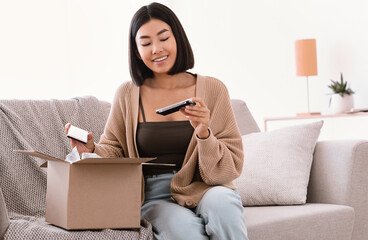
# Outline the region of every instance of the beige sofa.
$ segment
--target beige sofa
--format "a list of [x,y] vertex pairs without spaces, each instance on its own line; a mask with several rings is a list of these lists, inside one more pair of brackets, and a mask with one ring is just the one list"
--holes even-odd
[[[340,239],[364,240],[368,238],[368,140],[342,140],[338,141],[325,141],[317,142],[314,154],[307,196],[307,201],[306,205],[245,207],[244,212],[247,222],[250,239],[271,239],[275,240],[296,239],[304,240],[309,239],[333,240]],[[242,135],[259,130],[245,103],[240,100],[231,100],[240,131]]]
[[[307,204],[291,206],[271,206],[245,207],[244,211],[250,240],[271,239],[298,239],[345,240],[350,239],[359,240],[368,239],[368,140],[346,140],[344,141],[330,141],[318,142],[315,150],[307,198]],[[73,239],[77,236],[92,239],[152,239],[151,227],[149,223],[142,222],[142,229],[133,231],[121,230],[112,230],[69,232],[50,225],[44,222],[43,217],[45,186],[45,173],[35,167],[19,168],[21,172],[11,175],[17,167],[16,161],[26,161],[21,157],[10,151],[0,154],[0,189],[3,193],[3,199],[0,191],[0,237],[5,234],[5,239],[38,239],[41,233],[45,238],[64,239]],[[63,125],[71,119],[82,127],[94,131],[96,140],[102,132],[111,104],[97,100],[88,102],[88,107],[82,106],[80,98],[69,100],[31,101],[4,100],[0,101],[0,111],[2,119],[0,130],[15,137],[10,139],[3,134],[1,140],[3,147],[10,148],[20,147],[27,148],[34,147],[54,155],[61,155],[70,151],[67,140],[63,138]],[[244,102],[240,100],[232,100],[232,104],[240,131],[242,135],[260,131]],[[9,181],[18,175],[33,174],[30,181],[35,178],[31,193],[37,196],[36,200],[28,194],[22,194],[28,190],[20,188],[18,193],[17,186],[10,186],[19,179]],[[36,138],[48,137],[49,141],[40,143],[32,137],[36,132],[40,135]],[[58,149],[48,142],[62,139]],[[46,118],[54,119],[50,127],[50,122],[43,124],[33,122],[42,121]],[[61,132],[55,136],[48,135],[49,128]],[[93,110],[94,116],[90,119],[84,119],[89,110]],[[22,130],[28,126],[33,132],[22,134]],[[40,128],[48,129],[43,134],[38,133]],[[31,161],[40,161],[35,159],[27,159],[27,163]],[[7,214],[6,205],[8,206],[10,221]],[[100,119],[97,123],[95,117]]]

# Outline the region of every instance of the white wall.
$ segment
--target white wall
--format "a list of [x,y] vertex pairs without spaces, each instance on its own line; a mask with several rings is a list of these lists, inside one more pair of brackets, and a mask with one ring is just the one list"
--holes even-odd
[[[193,72],[218,77],[227,85],[232,98],[240,98],[247,102],[256,120],[262,128],[264,117],[291,115],[307,111],[306,84],[304,78],[295,77],[294,40],[305,38],[316,38],[319,75],[310,78],[310,102],[312,111],[326,111],[329,79],[337,79],[341,71],[356,92],[355,97],[356,107],[368,107],[368,31],[366,25],[368,21],[368,0],[261,0],[257,1],[245,0],[185,0],[159,1],[173,9],[181,20],[194,50],[196,64]],[[152,1],[92,0],[0,0],[0,98],[34,99],[67,98],[83,95],[94,95],[100,99],[110,101],[116,88],[121,82],[130,80],[127,61],[128,37],[128,30],[131,17],[140,6],[150,3]]]

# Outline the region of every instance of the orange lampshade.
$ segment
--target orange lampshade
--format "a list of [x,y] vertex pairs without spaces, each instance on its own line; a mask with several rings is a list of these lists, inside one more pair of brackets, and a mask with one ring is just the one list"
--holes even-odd
[[304,39],[300,40],[296,40],[295,42],[295,46],[296,68],[296,75],[299,76],[310,76],[317,75],[317,64],[316,43],[316,39]]

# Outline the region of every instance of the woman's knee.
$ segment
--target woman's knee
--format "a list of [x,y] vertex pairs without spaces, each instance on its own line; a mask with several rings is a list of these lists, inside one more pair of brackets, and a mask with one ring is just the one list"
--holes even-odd
[[207,234],[213,238],[211,239],[247,239],[247,233],[244,215],[244,209],[241,203],[241,200],[236,190],[234,190],[220,186],[212,188],[204,195],[197,208],[196,213],[203,218]]
[[202,219],[195,215],[195,213],[188,209],[171,202],[157,201],[149,206],[142,217],[144,218],[152,224],[155,235],[157,239],[208,239],[205,232],[204,227],[203,219]]
[[221,215],[228,213],[232,215],[233,211],[238,212],[242,214],[243,213],[243,209],[240,197],[236,191],[236,190],[221,186],[216,186],[207,191],[200,202],[198,206],[197,210],[201,211],[209,211],[213,210],[217,212],[221,211]]

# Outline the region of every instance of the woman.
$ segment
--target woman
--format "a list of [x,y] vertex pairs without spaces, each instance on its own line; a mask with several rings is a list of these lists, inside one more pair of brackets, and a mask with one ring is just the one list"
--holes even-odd
[[[158,157],[154,162],[175,164],[175,167],[160,166],[144,166],[143,171],[145,182],[145,200],[142,206],[142,217],[152,224],[155,237],[161,239],[247,239],[247,234],[241,201],[232,181],[240,175],[243,163],[242,143],[232,110],[227,90],[223,83],[216,79],[186,72],[194,66],[193,53],[183,28],[174,13],[164,5],[156,3],[140,8],[133,17],[130,28],[129,58],[132,81],[122,84],[116,92],[104,132],[98,144],[94,143],[91,132],[88,136],[88,143],[84,144],[71,140],[72,147],[76,146],[79,152],[94,152],[104,157]],[[155,110],[186,99],[191,99],[197,104],[183,108],[179,111],[165,116],[156,114]],[[71,124],[67,124],[67,132]]]

